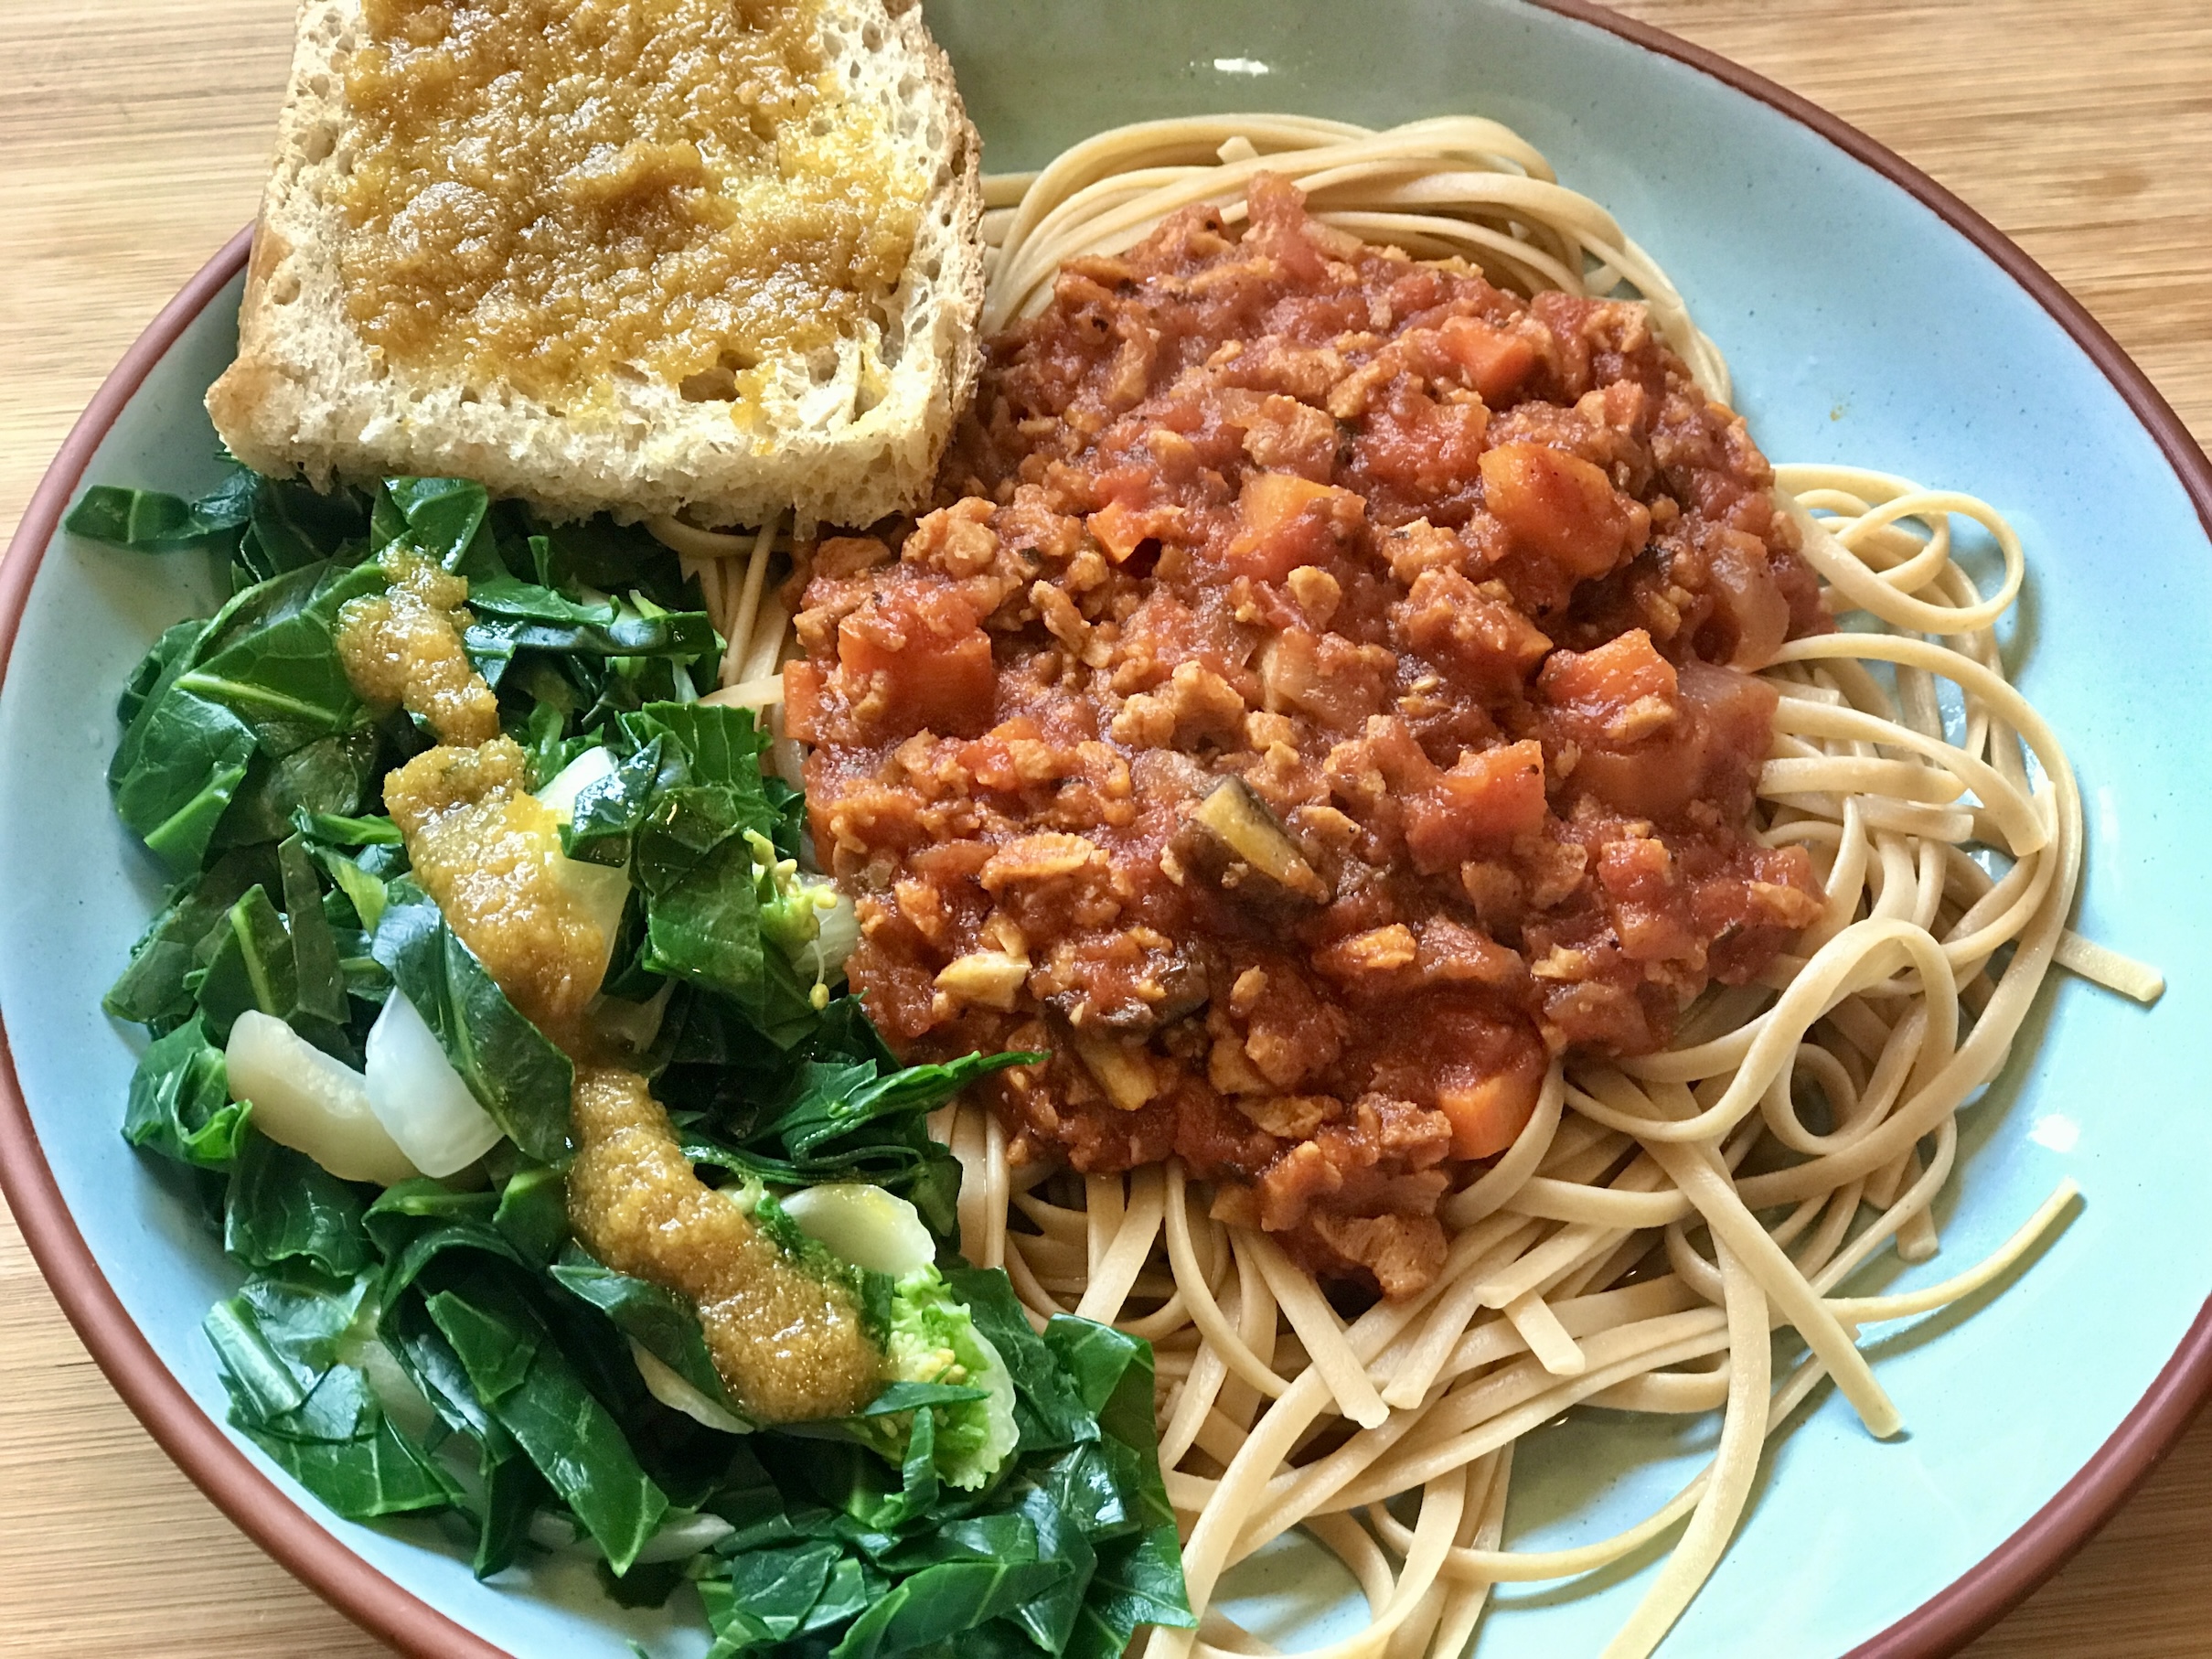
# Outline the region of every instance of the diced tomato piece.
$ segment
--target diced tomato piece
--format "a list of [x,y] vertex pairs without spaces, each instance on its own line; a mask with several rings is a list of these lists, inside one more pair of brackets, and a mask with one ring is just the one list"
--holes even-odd
[[1541,830],[1546,810],[1544,764],[1541,743],[1533,739],[1480,751],[1464,750],[1452,768],[1437,774],[1433,785],[1406,799],[1405,830],[1408,851],[1416,869],[1427,874],[1451,869],[1481,851],[1509,845],[1516,837]]
[[1117,563],[1126,561],[1138,545],[1151,532],[1147,524],[1148,513],[1123,501],[1116,500],[1088,517],[1086,523],[1091,532],[1109,556]]
[[1577,578],[1589,579],[1608,573],[1624,556],[1639,550],[1649,530],[1649,515],[1641,506],[1615,491],[1604,472],[1586,460],[1539,444],[1518,442],[1501,444],[1483,453],[1480,462],[1486,507],[1525,550],[1549,560]]
[[1280,583],[1298,566],[1323,562],[1341,546],[1363,518],[1365,502],[1352,492],[1284,472],[1260,472],[1246,477],[1238,501],[1239,528],[1227,551],[1226,560],[1231,572],[1258,580]]
[[1457,316],[1447,319],[1439,329],[1446,350],[1465,369],[1474,389],[1492,406],[1512,394],[1538,363],[1538,351],[1523,335],[1499,329],[1474,317]]
[[784,719],[785,734],[800,744],[814,744],[822,741],[819,725],[826,679],[820,668],[808,659],[796,658],[784,666]]
[[948,584],[914,581],[888,590],[844,618],[839,628],[839,662],[856,718],[896,736],[928,729],[943,735],[978,735],[989,727],[996,693],[996,671],[990,643],[967,600]]

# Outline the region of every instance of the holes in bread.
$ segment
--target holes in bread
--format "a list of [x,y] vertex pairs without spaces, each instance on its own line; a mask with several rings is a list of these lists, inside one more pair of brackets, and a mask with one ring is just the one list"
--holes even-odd
[[296,301],[301,292],[301,283],[297,273],[288,266],[280,271],[270,284],[267,297],[277,305],[289,305]]
[[337,138],[336,125],[329,123],[321,123],[310,128],[302,139],[302,152],[309,164],[319,164],[327,159],[336,148]]
[[686,377],[679,384],[679,394],[687,402],[733,401],[739,395],[738,376],[757,366],[758,359],[751,354],[732,348],[724,348],[714,366]]
[[864,48],[871,53],[878,52],[882,48],[883,37],[880,25],[871,20],[863,28],[861,38]]

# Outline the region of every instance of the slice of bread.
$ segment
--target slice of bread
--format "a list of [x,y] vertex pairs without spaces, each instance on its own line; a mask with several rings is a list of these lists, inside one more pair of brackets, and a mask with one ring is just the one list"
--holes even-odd
[[347,60],[367,37],[361,0],[303,0],[292,79],[240,307],[239,356],[206,398],[218,432],[239,459],[264,474],[303,475],[319,486],[396,475],[465,476],[562,519],[608,509],[625,519],[680,512],[700,525],[756,524],[794,508],[800,521],[860,525],[919,502],[976,374],[983,271],[978,144],[942,53],[925,31],[914,0],[818,0],[824,94],[858,102],[885,147],[874,157],[842,153],[847,168],[926,182],[912,246],[894,288],[856,313],[828,345],[769,352],[737,382],[727,372],[672,380],[626,364],[571,397],[560,386],[527,393],[504,376],[447,360],[396,361],[350,320],[342,257],[350,228],[342,193],[359,145],[345,90]]

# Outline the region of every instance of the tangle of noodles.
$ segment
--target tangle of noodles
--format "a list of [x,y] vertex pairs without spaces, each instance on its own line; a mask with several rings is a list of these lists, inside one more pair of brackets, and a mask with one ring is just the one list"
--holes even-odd
[[[1495,1582],[1564,1579],[1599,1568],[1672,1532],[1676,1543],[1607,1656],[1651,1654],[1708,1577],[1743,1516],[1765,1440],[1822,1379],[1831,1377],[1875,1436],[1896,1434],[1902,1419],[1855,1343],[1864,1326],[1928,1313],[2003,1278],[2070,1208],[2067,1182],[1987,1260],[1924,1291],[1851,1295],[1851,1274],[1886,1247],[1912,1263],[1937,1253],[1932,1202],[1953,1171],[1958,1114],[2005,1065],[2039,985],[2055,962],[2148,1002],[2164,988],[2155,972],[2067,931],[2084,848],[2080,797],[2057,734],[2008,681],[1996,631],[2025,578],[2021,542],[2003,516],[1974,498],[1845,466],[1779,466],[1777,485],[1842,630],[1787,643],[1764,672],[1781,695],[1759,787],[1759,836],[1808,849],[1825,888],[1826,911],[1759,986],[1715,990],[1688,1011],[1670,1049],[1633,1059],[1555,1062],[1529,1125],[1492,1166],[1442,1204],[1450,1252],[1432,1285],[1347,1322],[1266,1236],[1221,1224],[1175,1162],[1101,1177],[1010,1167],[998,1120],[976,1102],[946,1108],[934,1126],[962,1162],[961,1248],[976,1263],[1003,1267],[1038,1322],[1061,1311],[1116,1322],[1156,1344],[1162,1465],[1181,1523],[1196,1632],[1154,1631],[1150,1659],[1273,1651],[1208,1607],[1229,1568],[1293,1526],[1341,1555],[1371,1604],[1369,1626],[1323,1653],[1457,1659]],[[1726,367],[1660,269],[1597,204],[1562,187],[1533,147],[1494,122],[1448,117],[1383,131],[1264,113],[1146,123],[1090,139],[1036,174],[988,179],[987,330],[1042,308],[1064,260],[1127,250],[1178,208],[1209,202],[1234,223],[1256,170],[1288,175],[1324,223],[1422,257],[1461,257],[1515,292],[1633,293],[1708,393],[1727,398]],[[1502,1515],[1518,1438],[1584,1401],[1620,1410],[1724,1414],[1713,1461],[1659,1512],[1605,1542],[1543,1553],[1503,1548]],[[773,709],[788,622],[766,583],[777,527],[734,538],[662,522],[653,528],[700,573],[729,648],[719,700]],[[1953,520],[1980,527],[2002,558],[1993,586],[1961,562]],[[1770,1330],[1791,1327],[1809,1352],[1785,1376],[1770,1375]]]

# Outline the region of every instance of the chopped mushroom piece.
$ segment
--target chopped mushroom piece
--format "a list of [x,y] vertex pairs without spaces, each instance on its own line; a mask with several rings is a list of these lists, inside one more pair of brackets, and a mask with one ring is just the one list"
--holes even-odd
[[1210,793],[1195,812],[1194,821],[1238,863],[1245,865],[1277,888],[1318,904],[1330,898],[1329,887],[1313,869],[1277,819],[1240,777],[1227,777]]

